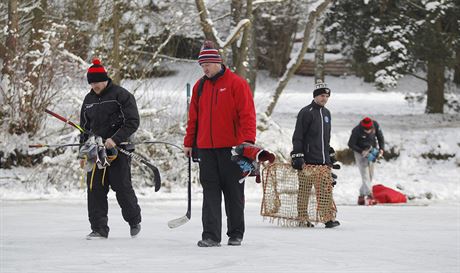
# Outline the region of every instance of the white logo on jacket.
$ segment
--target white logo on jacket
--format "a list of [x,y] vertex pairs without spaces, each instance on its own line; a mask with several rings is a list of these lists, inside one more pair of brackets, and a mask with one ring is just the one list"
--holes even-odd
[[225,86],[224,88],[220,88],[219,91],[222,92],[226,91],[226,90]]

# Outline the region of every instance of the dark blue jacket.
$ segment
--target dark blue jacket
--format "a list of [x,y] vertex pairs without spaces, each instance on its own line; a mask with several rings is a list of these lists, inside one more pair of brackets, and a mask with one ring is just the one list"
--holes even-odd
[[297,117],[295,130],[292,138],[293,148],[293,153],[303,153],[305,162],[307,164],[331,164],[329,153],[329,147],[331,128],[331,115],[328,109],[319,105],[312,101],[311,104],[301,109]]
[[[138,110],[134,96],[124,88],[114,84],[110,79],[107,87],[98,95],[92,89],[86,96],[83,102],[80,114],[80,126],[105,139],[110,138],[118,145],[122,142],[130,141],[130,138],[139,127],[140,121]],[[87,135],[81,135],[80,142],[82,143],[86,141],[88,137]],[[124,148],[130,150],[134,149],[134,145],[129,145]]]

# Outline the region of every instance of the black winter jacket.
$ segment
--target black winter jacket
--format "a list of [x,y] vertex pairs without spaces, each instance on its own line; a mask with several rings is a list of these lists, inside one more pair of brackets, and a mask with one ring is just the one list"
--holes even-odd
[[[105,139],[110,138],[119,146],[121,142],[130,141],[130,138],[139,127],[140,120],[136,103],[134,96],[124,88],[114,84],[110,79],[107,87],[98,95],[92,89],[86,96],[83,102],[80,114],[80,126]],[[83,134],[80,139],[80,143],[86,142],[88,136]],[[130,150],[134,150],[134,145],[125,145],[125,149]]]
[[297,117],[295,129],[292,139],[293,147],[293,153],[303,153],[305,162],[307,164],[330,164],[329,147],[331,128],[331,115],[328,109],[319,105],[312,101],[311,104],[301,109]]
[[364,131],[364,128],[360,125],[358,125],[353,129],[350,137],[348,143],[349,148],[356,152],[361,153],[365,150],[371,147],[376,147],[377,149],[377,145],[376,138],[378,141],[378,148],[384,150],[384,138],[383,133],[377,121],[373,120],[374,127],[372,131],[368,134]]

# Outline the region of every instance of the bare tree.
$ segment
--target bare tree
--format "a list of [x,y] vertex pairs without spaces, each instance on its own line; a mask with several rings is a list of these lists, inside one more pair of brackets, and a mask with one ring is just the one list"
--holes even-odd
[[99,0],[72,0],[67,6],[69,11],[61,18],[65,20],[68,27],[68,36],[66,39],[66,47],[69,51],[87,61],[90,48],[90,44],[93,34],[95,24],[96,26],[99,10]]
[[17,13],[18,5],[18,0],[8,0],[8,23],[7,36],[6,40],[4,53],[2,57],[3,59],[3,63],[2,74],[7,75],[11,75],[13,72],[10,67],[10,64],[16,55],[18,38],[18,29],[19,31],[18,22],[18,11]]
[[325,29],[324,22],[324,16],[321,16],[317,18],[315,38],[315,82],[320,79],[323,83],[324,82],[325,74],[325,57],[326,45],[326,41],[324,33]]
[[215,42],[219,46],[221,50],[225,52],[226,49],[234,43],[243,29],[248,27],[251,23],[249,19],[243,19],[238,22],[235,27],[231,30],[229,35],[225,41],[221,40],[217,35],[217,31],[213,25],[213,22],[210,16],[205,4],[203,0],[195,0],[196,6],[198,10],[200,18],[201,25],[206,39]]
[[457,86],[460,86],[460,45],[458,45],[458,46],[455,53],[456,57],[455,59],[454,70],[454,84],[455,82]]
[[121,16],[120,14],[121,4],[119,1],[115,1],[113,6],[112,21],[113,36],[112,55],[111,61],[112,65],[112,79],[115,84],[120,84],[121,79],[120,62],[121,64],[120,55],[120,22]]
[[232,22],[232,27],[236,27],[241,20],[244,9],[244,6],[246,9],[245,14],[245,18],[249,20],[250,24],[244,28],[242,38],[232,43],[232,50],[234,72],[247,80],[253,93],[255,92],[256,76],[257,76],[256,59],[255,40],[253,35],[254,31],[253,22],[254,22],[253,5],[253,0],[246,0],[246,7],[241,0],[232,0],[231,6]]
[[269,118],[272,113],[281,94],[288,83],[288,82],[294,73],[300,65],[308,47],[309,38],[317,17],[321,16],[321,15],[332,1],[333,0],[326,0],[316,8],[317,9],[310,12],[307,22],[304,29],[304,35],[302,39],[302,45],[300,50],[295,58],[291,59],[287,66],[287,69],[279,81],[274,94],[268,107],[265,113]]

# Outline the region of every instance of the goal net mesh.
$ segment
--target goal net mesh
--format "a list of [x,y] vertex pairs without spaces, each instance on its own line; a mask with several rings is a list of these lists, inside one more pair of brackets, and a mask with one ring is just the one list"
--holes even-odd
[[302,171],[294,170],[289,163],[275,163],[269,165],[263,169],[262,175],[263,189],[263,196],[261,210],[261,216],[268,217],[273,222],[277,221],[278,225],[289,226],[302,226],[308,223],[324,223],[330,220],[334,220],[337,212],[332,193],[333,188],[332,183],[331,171],[329,167],[324,165],[306,165]]

